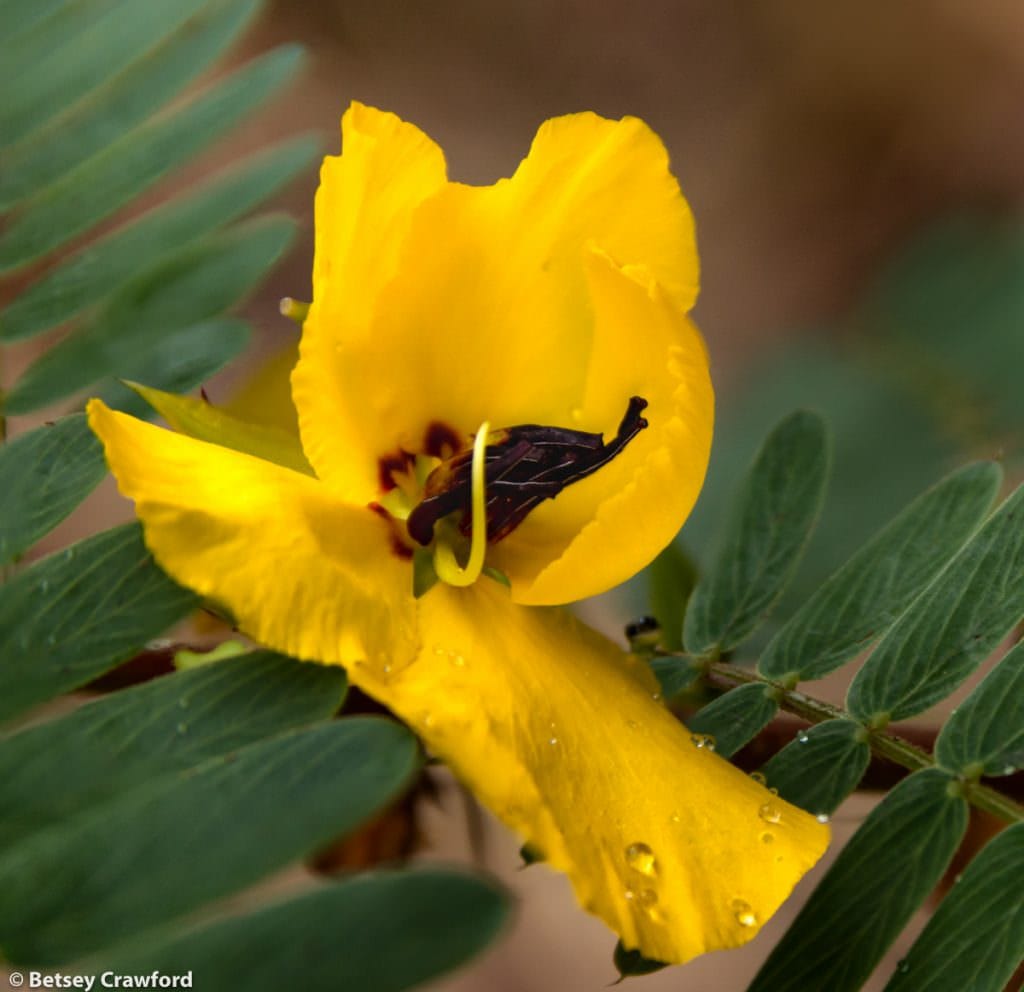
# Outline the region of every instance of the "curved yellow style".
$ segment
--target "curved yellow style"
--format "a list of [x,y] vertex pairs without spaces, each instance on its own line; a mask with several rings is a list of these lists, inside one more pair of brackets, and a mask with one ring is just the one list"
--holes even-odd
[[[140,390],[180,433],[160,429],[91,401],[87,412],[123,494],[134,500],[149,548],[170,576],[226,608],[249,636],[296,657],[345,666],[352,681],[401,716],[491,810],[570,878],[581,904],[646,956],[671,963],[753,937],[827,845],[828,830],[695,742],[659,700],[649,668],[558,609],[542,609],[603,591],[642,569],[675,535],[698,496],[711,448],[713,397],[704,342],[687,315],[697,293],[698,269],[692,221],[659,138],[640,121],[579,114],[546,122],[514,176],[483,188],[450,183],[441,150],[415,127],[371,108],[353,104],[343,119],[343,156],[325,160],[317,200],[313,296],[291,381],[299,439],[290,408],[279,427],[145,388]],[[437,583],[417,599],[412,592],[416,550],[439,562]]]

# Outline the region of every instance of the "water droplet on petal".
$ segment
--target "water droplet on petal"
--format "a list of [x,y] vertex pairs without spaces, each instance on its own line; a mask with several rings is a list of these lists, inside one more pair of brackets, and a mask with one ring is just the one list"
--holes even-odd
[[548,742],[550,746],[557,746],[559,742],[558,738],[554,736],[550,738]]
[[449,659],[455,667],[465,667],[466,661],[463,655],[456,653],[449,653]]
[[750,773],[749,777],[758,784],[765,785],[767,780],[764,774],[758,771]]
[[816,819],[819,823],[824,824],[828,823],[830,820],[829,814],[825,813],[819,813],[816,815]]
[[773,796],[778,796],[778,789],[775,787],[770,787],[769,789],[768,787],[768,792]]
[[433,647],[433,653],[438,656],[442,656],[447,653],[445,648],[442,645],[438,644]]
[[388,675],[392,672],[392,668],[391,664],[385,664],[382,669],[383,674]]
[[767,831],[761,834],[761,841],[765,844],[770,844],[774,842],[774,834]]
[[627,887],[623,892],[624,898],[628,901],[632,901],[636,895],[635,891],[631,888]]
[[691,741],[696,748],[706,750],[710,752],[714,752],[716,743],[715,739],[712,735],[702,734],[692,734]]
[[757,917],[749,903],[741,899],[734,899],[731,903],[731,909],[737,921],[741,926],[746,927],[756,926],[758,921]]
[[759,817],[766,823],[776,824],[780,822],[781,818],[781,810],[773,803],[769,802],[764,804],[759,808],[758,813]]
[[651,698],[656,702],[660,701],[662,698],[662,693],[657,691],[652,694]]
[[638,721],[631,719],[627,719],[627,726],[631,729],[636,730],[639,726]]
[[646,876],[651,877],[656,876],[658,869],[657,862],[653,851],[647,844],[640,842],[631,843],[626,849],[625,854],[627,863],[631,868]]
[[671,822],[678,824],[682,821],[678,813],[673,812],[670,817]]
[[427,712],[422,718],[422,724],[426,727],[432,727],[435,721],[433,715]]
[[649,908],[655,906],[658,901],[658,896],[655,890],[648,888],[640,891],[638,898],[639,904],[645,908]]

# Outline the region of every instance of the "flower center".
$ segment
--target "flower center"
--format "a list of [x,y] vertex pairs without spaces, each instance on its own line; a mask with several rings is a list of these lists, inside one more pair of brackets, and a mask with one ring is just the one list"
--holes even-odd
[[[615,436],[605,444],[602,434],[534,424],[514,426],[492,431],[483,423],[469,446],[444,425],[434,424],[427,431],[424,455],[415,456],[403,451],[380,459],[382,489],[387,490],[378,503],[395,521],[404,521],[407,537],[424,549],[434,544],[434,564],[439,578],[452,585],[467,585],[480,576],[487,547],[512,533],[539,503],[556,497],[564,488],[589,476],[615,458],[638,433],[649,425],[641,415],[648,402],[636,395],[630,399]],[[459,566],[453,547],[469,544],[466,566]]]

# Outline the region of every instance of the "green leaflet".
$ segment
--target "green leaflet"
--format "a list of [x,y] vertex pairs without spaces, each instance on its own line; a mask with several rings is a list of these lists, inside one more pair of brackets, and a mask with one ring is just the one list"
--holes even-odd
[[950,716],[940,732],[935,749],[938,763],[951,770],[963,773],[971,771],[991,776],[1006,775],[1024,766],[1024,642],[1010,651]]
[[780,797],[816,815],[830,816],[840,804],[858,785],[870,761],[870,750],[861,727],[850,720],[834,719],[798,732],[796,739],[788,744],[761,769],[769,786],[778,790]]
[[0,131],[6,144],[15,143],[40,128],[77,98],[94,90],[154,47],[166,35],[176,30],[202,7],[205,0],[178,0],[174,3],[139,4],[129,0],[120,0],[93,16],[71,43],[57,48],[36,50],[32,60],[13,58],[18,64],[16,77],[0,71],[5,97],[0,114]]
[[228,129],[280,85],[297,69],[301,52],[294,47],[278,48],[230,75],[176,111],[153,118],[100,151],[22,204],[0,235],[0,271],[24,265],[63,244],[125,204]]
[[956,471],[915,500],[820,587],[772,639],[759,660],[758,671],[773,680],[795,676],[802,680],[819,679],[847,662],[882,635],[895,621],[915,596],[963,545],[993,505],[1003,474],[998,464],[984,461]]
[[827,989],[831,992],[856,992],[894,939],[938,881],[961,840],[967,821],[967,802],[948,793],[952,778],[937,768],[914,773],[893,789],[870,815],[842,851],[759,972],[747,992],[805,992],[809,989]]
[[62,718],[35,726],[0,741],[0,807],[15,813],[0,820],[0,850],[34,832],[81,813],[88,808],[197,765],[205,759],[226,753],[279,732],[330,717],[343,702],[347,679],[340,668],[303,663],[266,651],[260,651],[151,680],[100,698]]
[[107,375],[124,374],[132,365],[146,360],[150,348],[166,334],[211,318],[238,302],[263,276],[268,268],[283,254],[294,232],[294,222],[279,216],[268,216],[240,224],[195,243],[125,286],[89,324],[42,355],[15,384],[7,397],[7,413],[22,414],[81,391]]
[[1002,992],[1024,956],[1024,901],[1019,897],[1024,890],[1024,823],[1017,823],[996,836],[970,863],[940,905],[886,987],[884,992],[944,992],[963,989],[972,992]]
[[828,443],[824,424],[816,415],[801,411],[783,420],[767,438],[745,480],[731,510],[724,537],[710,569],[698,583],[690,599],[685,618],[684,641],[690,654],[728,651],[743,641],[765,616],[781,594],[799,560],[821,507],[828,470]]
[[865,723],[885,715],[894,720],[915,715],[948,695],[989,655],[1024,614],[1024,486],[1009,497],[891,629],[855,677],[847,695],[847,709]]
[[[48,185],[146,119],[205,69],[243,29],[259,6],[259,0],[214,0],[204,3],[184,24],[99,88],[84,95],[22,141],[4,150],[4,168],[0,176],[0,208],[6,209]],[[133,13],[148,12],[143,5],[130,4]]]
[[509,915],[509,899],[494,884],[449,870],[429,869],[406,872],[375,872],[320,887],[314,891],[255,912],[163,938],[144,947],[127,949],[80,965],[89,974],[111,969],[120,974],[147,974],[156,969],[168,974],[193,972],[195,989],[270,992],[299,987],[305,992],[395,992],[416,987],[460,965],[492,941]]
[[143,543],[139,525],[131,524],[100,533],[36,563],[0,588],[0,721],[35,704],[82,685],[130,657],[142,645],[188,614],[199,603],[196,595],[177,586],[154,563]]
[[357,827],[402,790],[420,765],[415,738],[397,722],[378,718],[355,718],[329,722],[251,745],[202,763],[185,773],[164,778],[37,833],[0,856],[0,942],[11,961],[59,964],[174,919],[206,903],[241,888]]
[[36,429],[0,446],[0,540],[0,566],[13,562],[36,541],[48,533],[90,494],[106,473],[101,446],[87,426],[84,416],[78,415]]
[[709,735],[714,738],[716,751],[727,759],[757,735],[772,719],[778,711],[778,702],[770,695],[771,689],[761,684],[751,683],[734,688],[710,703],[687,720],[687,725],[693,733]]
[[308,137],[302,137],[257,154],[240,165],[226,169],[193,190],[146,213],[107,236],[84,247],[18,296],[0,315],[0,340],[16,340],[34,335],[79,314],[85,308],[106,300],[128,282],[146,278],[147,270],[167,261],[189,244],[243,215],[308,164],[318,145]]

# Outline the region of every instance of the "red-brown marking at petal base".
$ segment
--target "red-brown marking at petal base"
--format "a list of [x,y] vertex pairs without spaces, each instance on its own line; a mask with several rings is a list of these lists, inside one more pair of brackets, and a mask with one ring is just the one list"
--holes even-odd
[[378,480],[381,492],[387,493],[397,487],[393,478],[394,474],[409,471],[415,463],[415,455],[398,448],[397,452],[381,456],[378,460]]
[[411,560],[414,555],[414,551],[406,542],[399,524],[384,506],[374,500],[366,505],[368,509],[386,521],[390,530],[390,548],[392,553],[401,560]]
[[443,460],[451,457],[467,446],[469,442],[458,434],[456,430],[440,421],[432,421],[425,431],[423,449],[425,453]]

